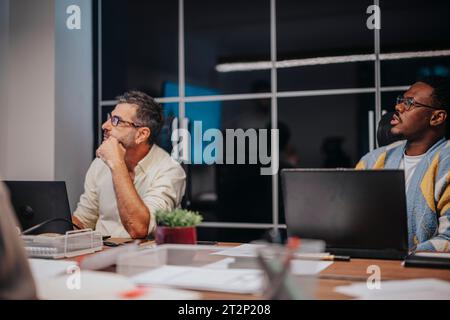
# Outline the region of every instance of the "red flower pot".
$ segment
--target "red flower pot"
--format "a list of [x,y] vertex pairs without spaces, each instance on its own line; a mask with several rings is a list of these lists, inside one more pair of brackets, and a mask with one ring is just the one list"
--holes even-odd
[[196,227],[173,227],[157,226],[156,231],[156,243],[159,244],[169,243],[176,244],[197,244],[197,238]]

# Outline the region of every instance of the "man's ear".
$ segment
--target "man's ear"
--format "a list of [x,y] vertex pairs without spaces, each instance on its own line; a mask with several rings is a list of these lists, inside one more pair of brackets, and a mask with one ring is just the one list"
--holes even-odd
[[436,110],[438,111],[434,111],[430,119],[430,125],[432,126],[436,126],[441,125],[444,123],[445,123],[447,116],[447,112],[444,110]]
[[148,140],[150,136],[151,132],[151,130],[147,127],[142,127],[140,128],[139,128],[137,137],[136,139],[136,143],[139,144]]

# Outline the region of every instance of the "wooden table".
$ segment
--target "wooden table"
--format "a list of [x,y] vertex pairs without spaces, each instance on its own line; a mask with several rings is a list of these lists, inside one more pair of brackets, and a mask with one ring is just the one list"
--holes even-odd
[[[359,282],[366,282],[371,273],[367,273],[367,268],[372,265],[376,265],[380,267],[381,274],[381,281],[414,279],[427,278],[435,278],[443,280],[450,281],[450,270],[421,268],[406,268],[402,266],[402,261],[366,259],[353,259],[349,262],[335,262],[330,266],[318,275],[316,291],[315,295],[316,299],[336,300],[343,299],[351,299],[352,297],[341,294],[334,291],[335,287],[344,285],[348,285]],[[226,294],[210,292],[204,292],[202,296],[206,299],[256,299],[256,297],[249,295]]]
[[402,261],[390,260],[362,259],[353,259],[349,262],[335,262],[329,267],[319,274],[319,281],[316,296],[319,299],[345,299],[352,298],[333,291],[336,286],[347,285],[357,282],[366,282],[371,273],[368,273],[368,266],[375,265],[380,268],[381,281],[414,279],[427,278],[435,278],[443,280],[450,281],[450,270],[421,268],[406,268],[402,266]]
[[[418,268],[406,268],[402,266],[402,261],[394,260],[358,259],[353,259],[349,262],[335,262],[317,276],[315,299],[351,299],[351,297],[333,291],[335,287],[360,282],[366,282],[368,278],[372,273],[368,272],[368,267],[374,265],[380,268],[381,281],[429,278],[435,278],[443,280],[450,281],[450,270],[440,269]],[[203,299],[226,300],[237,300],[258,299],[258,296],[215,292],[199,291]],[[239,245],[239,243],[218,243],[219,246],[230,247]],[[116,271],[113,267],[104,271]],[[79,260],[79,258],[75,258],[74,260]]]

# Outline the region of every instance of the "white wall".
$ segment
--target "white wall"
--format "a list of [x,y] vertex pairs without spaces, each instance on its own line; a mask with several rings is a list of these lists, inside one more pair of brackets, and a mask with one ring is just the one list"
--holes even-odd
[[55,94],[55,84],[54,75],[55,71],[54,38],[54,13],[53,0],[41,0],[37,1],[25,0],[10,1],[10,18],[9,53],[8,64],[9,68],[8,79],[7,129],[7,140],[4,149],[6,159],[4,177],[8,179],[50,180],[54,178],[55,155],[54,148],[55,132],[54,128],[55,110],[54,98]]
[[[93,105],[92,42],[92,13],[90,0],[55,0],[55,7],[56,21],[55,27],[56,33],[55,44],[56,42],[55,115],[55,180],[62,180],[66,181],[71,208],[74,210],[79,197],[83,190],[84,177],[92,159],[93,137]],[[69,30],[66,26],[66,8],[74,3],[81,8],[81,29]]]
[[6,154],[3,148],[6,144],[7,138],[7,130],[6,126],[7,122],[6,118],[7,112],[7,107],[8,75],[7,77],[8,67],[7,59],[8,61],[9,35],[9,0],[0,0],[0,146],[2,147],[0,151],[0,177],[6,170]]
[[[93,108],[92,47],[92,13],[90,0],[16,0],[12,1],[0,0],[0,18],[6,15],[9,20],[9,31],[2,28],[5,24],[4,19],[0,19],[0,64],[1,70],[0,97],[0,175],[6,180],[62,180],[66,181],[72,211],[82,191],[85,173],[92,159],[93,128],[92,113]],[[67,30],[66,25],[67,14],[66,9],[69,4],[76,4],[80,6],[82,19],[81,30]],[[5,78],[4,65],[9,71]]]

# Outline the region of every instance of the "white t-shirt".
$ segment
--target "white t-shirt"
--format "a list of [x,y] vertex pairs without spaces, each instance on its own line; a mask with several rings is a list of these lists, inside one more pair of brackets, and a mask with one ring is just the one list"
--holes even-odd
[[400,165],[400,169],[404,169],[405,175],[405,190],[407,191],[412,177],[414,173],[417,166],[422,159],[425,155],[426,154],[424,154],[417,156],[409,156],[405,154],[404,155]]

